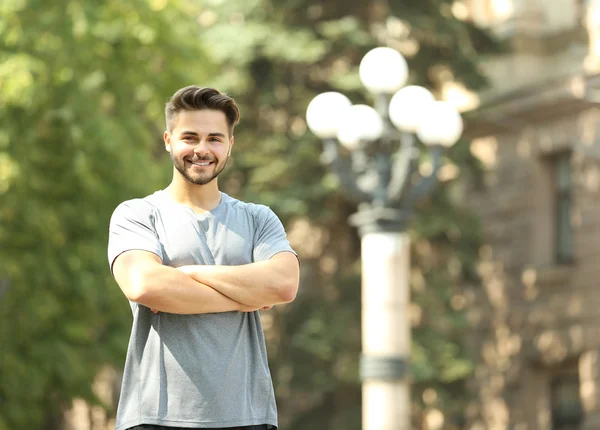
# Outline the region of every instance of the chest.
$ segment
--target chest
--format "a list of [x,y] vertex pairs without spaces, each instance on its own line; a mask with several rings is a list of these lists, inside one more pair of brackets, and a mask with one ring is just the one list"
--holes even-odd
[[167,215],[163,214],[157,218],[155,227],[162,249],[165,264],[177,267],[183,265],[199,264],[214,265],[238,265],[251,263],[253,259],[252,219],[242,214],[224,214],[220,216],[209,215],[199,215],[184,211],[175,211]]

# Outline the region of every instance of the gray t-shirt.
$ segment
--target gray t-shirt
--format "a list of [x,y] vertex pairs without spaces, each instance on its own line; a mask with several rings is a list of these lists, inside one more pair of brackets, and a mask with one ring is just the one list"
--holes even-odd
[[[136,425],[145,424],[190,428],[230,427],[266,424],[277,428],[277,411],[259,312],[230,312],[190,315],[180,315],[161,312],[155,315],[148,307],[131,302],[133,321],[117,415],[116,430],[122,430]],[[198,215],[189,207],[173,202],[163,190],[144,198],[126,201],[116,208],[110,222],[108,256],[111,269],[116,257],[127,250],[146,250],[159,256],[164,264],[175,267],[186,265],[240,265],[268,259],[282,251],[294,252],[287,241],[283,226],[272,210],[265,206],[241,202],[223,193],[221,202],[213,211]]]

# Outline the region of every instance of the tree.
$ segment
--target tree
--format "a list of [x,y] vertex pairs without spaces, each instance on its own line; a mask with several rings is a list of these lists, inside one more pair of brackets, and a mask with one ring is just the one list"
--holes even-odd
[[0,295],[0,429],[33,428],[61,428],[62,410],[76,396],[94,400],[90,382],[103,364],[123,365],[131,318],[127,304],[109,272],[106,257],[108,221],[113,209],[123,200],[144,195],[162,185],[170,173],[168,164],[156,162],[162,130],[164,100],[179,87],[194,82],[212,71],[198,43],[198,33],[194,18],[198,13],[181,1],[109,0],[105,2],[21,0],[4,0],[0,8],[0,215],[0,277],[3,281]]

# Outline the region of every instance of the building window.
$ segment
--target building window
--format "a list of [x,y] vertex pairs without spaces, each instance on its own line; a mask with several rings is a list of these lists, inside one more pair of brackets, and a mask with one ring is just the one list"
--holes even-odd
[[553,160],[554,168],[555,222],[555,259],[557,264],[568,264],[573,262],[573,231],[571,219],[572,195],[572,183],[571,152],[566,152],[556,155]]
[[579,376],[577,365],[576,363],[556,372],[552,378],[550,384],[550,396],[552,416],[552,430],[579,430],[583,419],[583,411],[581,402]]

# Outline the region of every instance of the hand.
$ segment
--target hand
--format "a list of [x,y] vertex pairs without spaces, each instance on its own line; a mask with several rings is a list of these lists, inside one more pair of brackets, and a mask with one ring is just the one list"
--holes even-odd
[[154,314],[158,314],[159,311],[155,309],[150,308],[152,309],[151,310]]
[[270,309],[274,306],[272,305],[266,305],[262,307],[258,308],[254,307],[256,306],[241,305],[240,311],[243,312],[244,312],[265,311]]

